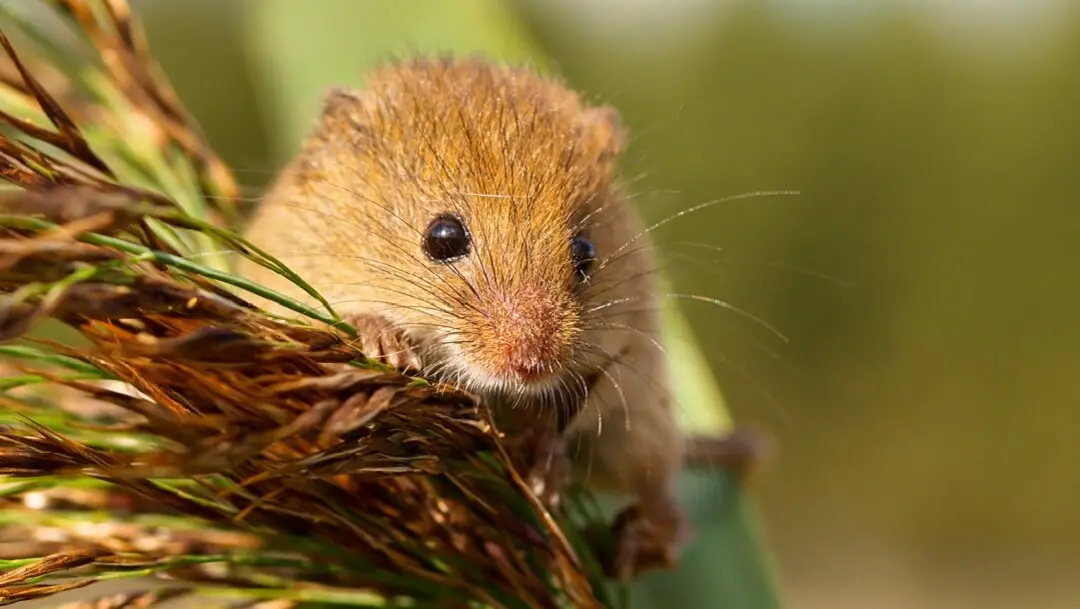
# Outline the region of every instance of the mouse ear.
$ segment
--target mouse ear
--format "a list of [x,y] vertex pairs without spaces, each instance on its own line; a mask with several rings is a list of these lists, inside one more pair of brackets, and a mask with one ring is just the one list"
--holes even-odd
[[602,162],[611,161],[622,152],[627,140],[627,133],[622,124],[621,116],[617,110],[608,106],[587,108],[582,115],[585,129],[591,142],[598,151]]
[[304,148],[307,153],[314,154],[331,142],[354,142],[366,132],[369,119],[368,109],[369,97],[367,93],[340,87],[332,87],[324,96],[322,109],[311,137],[306,140]]
[[323,100],[323,116],[334,120],[360,123],[369,99],[369,93],[341,87],[332,87],[326,93]]

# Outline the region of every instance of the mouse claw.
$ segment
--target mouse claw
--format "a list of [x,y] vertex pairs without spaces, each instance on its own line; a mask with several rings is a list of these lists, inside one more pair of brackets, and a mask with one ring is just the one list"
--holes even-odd
[[606,566],[608,576],[626,584],[643,572],[655,570],[669,570],[678,566],[682,549],[690,536],[689,521],[672,497],[669,501],[651,501],[635,504],[625,509],[617,515],[610,529],[614,538],[614,552]]
[[377,315],[359,314],[344,317],[346,321],[355,327],[358,333],[357,339],[361,352],[367,357],[403,371],[417,372],[421,370],[422,364],[414,344],[403,330],[384,317]]

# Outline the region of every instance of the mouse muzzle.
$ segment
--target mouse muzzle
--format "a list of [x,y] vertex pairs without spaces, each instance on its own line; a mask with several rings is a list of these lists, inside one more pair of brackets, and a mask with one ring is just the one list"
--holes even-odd
[[517,292],[513,298],[504,298],[487,308],[487,315],[477,325],[477,344],[471,354],[489,375],[503,380],[530,383],[543,383],[564,373],[577,333],[577,317],[570,299],[537,289]]

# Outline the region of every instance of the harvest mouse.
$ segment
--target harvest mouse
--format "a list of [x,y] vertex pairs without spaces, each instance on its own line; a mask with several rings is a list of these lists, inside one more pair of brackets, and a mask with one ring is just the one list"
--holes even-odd
[[[690,532],[673,485],[684,463],[686,444],[678,428],[659,333],[656,265],[648,236],[617,183],[616,164],[626,138],[615,110],[587,105],[561,82],[529,70],[472,59],[421,59],[391,64],[372,75],[364,92],[336,89],[329,93],[315,130],[269,190],[247,231],[248,240],[272,253],[322,293],[359,332],[362,350],[395,366],[408,367],[481,396],[498,408],[533,413],[540,429],[557,429],[541,449],[549,457],[567,453],[575,474],[592,490],[620,492],[637,500],[620,520],[612,571],[623,579],[644,568],[674,565]],[[310,303],[311,299],[279,275],[246,261],[240,271],[264,285]],[[570,403],[581,404],[564,428],[557,420]]]

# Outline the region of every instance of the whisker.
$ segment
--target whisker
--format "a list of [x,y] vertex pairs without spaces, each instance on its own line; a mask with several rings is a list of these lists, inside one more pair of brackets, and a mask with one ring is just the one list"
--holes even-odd
[[627,331],[635,333],[645,338],[653,344],[662,355],[667,356],[667,352],[662,345],[656,338],[641,330],[625,324],[617,323],[603,323],[601,324],[588,324],[583,327],[587,330],[598,331],[607,329],[611,329]]
[[664,270],[672,265],[666,264],[637,273],[590,284],[589,288],[602,287],[603,289],[588,292],[588,300],[594,300],[617,289],[626,284],[655,275],[661,275]]
[[[706,260],[719,264],[724,263],[736,263],[771,267],[789,272],[819,279],[844,288],[850,288],[853,284],[824,273],[803,268],[791,266],[773,261],[751,258],[736,258],[732,259],[708,258]],[[701,243],[680,241],[666,244],[662,250],[669,246],[685,246],[711,250],[718,252],[724,252],[723,247]]]
[[[619,396],[624,413],[624,420],[627,432],[631,430],[630,413],[629,404],[627,400],[621,384],[607,371],[608,367],[621,359],[615,356],[608,350],[595,343],[588,342],[584,342],[582,346],[586,350],[594,349],[600,352],[603,356],[605,360],[603,365],[595,367],[595,371],[600,373],[611,381]],[[598,436],[601,431],[601,421],[598,421]]]
[[[587,226],[604,226],[615,219],[609,219],[604,222],[591,222],[593,218],[610,209],[616,208],[621,204],[629,203],[641,198],[659,195],[674,195],[681,194],[680,191],[663,189],[655,189],[613,196],[606,204],[599,207],[586,214],[576,226],[576,231],[580,231]],[[629,178],[623,178],[623,185],[627,187],[645,180],[649,175],[646,171]]]
[[[320,179],[308,175],[303,177],[307,182],[321,184],[338,189],[366,202],[385,212],[402,223],[406,227],[415,232],[418,236],[422,236],[422,232],[388,206],[383,205],[374,199],[344,186],[326,180]],[[350,205],[350,208],[357,209],[354,205]],[[372,215],[366,214],[370,217]]]
[[[367,282],[336,282],[328,281],[326,282],[317,282],[312,286],[341,286],[362,285],[371,289],[384,291],[393,294],[397,294],[406,298],[411,299],[429,306],[433,310],[443,313],[450,317],[458,318],[460,316],[439,305],[441,301],[433,294],[426,292],[429,296],[436,297],[435,301],[426,300],[406,291],[394,289],[385,285],[374,285]],[[464,303],[454,303],[459,305]]]
[[[644,380],[658,393],[661,398],[674,398],[668,387],[658,381],[653,377],[643,372],[638,368],[627,362],[622,359],[610,361],[610,365],[615,365],[628,370]],[[598,351],[591,352],[599,355]]]
[[[427,269],[427,265],[400,245],[398,241],[385,234],[370,227],[363,226],[343,218],[314,209],[304,207],[290,203],[285,205],[320,215],[342,222],[373,235],[389,244],[393,248],[399,251],[408,258],[416,262],[422,268]],[[431,275],[440,280],[446,285],[449,290],[453,290],[453,285],[443,277],[437,273],[432,272]],[[464,281],[471,288],[471,282]],[[373,218],[369,213],[368,218]]]
[[[689,214],[720,204],[744,199],[767,196],[798,196],[800,191],[786,190],[777,190],[775,191],[758,191],[740,194],[713,200],[679,211],[649,226],[634,236],[613,252],[612,256],[616,255],[645,235],[661,227],[674,220]],[[607,258],[599,265],[602,269],[607,263]]]
[[[785,343],[790,342],[788,337],[771,324],[762,319],[747,312],[725,301],[718,299],[695,294],[667,293],[662,293],[658,295],[667,298],[685,299],[708,303],[735,312],[760,325]],[[596,305],[584,311],[587,316],[599,311],[628,302],[647,300],[641,295],[610,300]]]
[[[377,265],[373,270],[384,274],[392,278],[400,281],[411,287],[420,287],[426,296],[430,296],[440,302],[449,302],[466,308],[475,310],[477,306],[455,294],[447,293],[441,288],[423,278],[388,264],[383,264],[371,259],[372,265]],[[345,282],[341,281],[335,282],[317,282],[311,285],[326,286],[332,285],[345,286],[355,285],[367,287],[371,289],[390,289],[383,286],[377,285],[369,281]],[[402,291],[393,292],[431,305],[430,301],[424,301],[412,294]],[[422,284],[416,285],[410,278]],[[405,277],[397,273],[404,273],[409,276]],[[442,294],[436,294],[433,290],[438,290]],[[385,267],[380,269],[378,265]]]
[[[602,368],[598,371],[610,380],[615,388],[623,405],[625,430],[631,432],[631,422],[630,409],[624,392],[621,385],[615,379],[606,369]],[[602,433],[602,417],[598,416],[597,434]]]
[[773,325],[758,317],[728,302],[718,299],[695,294],[665,293],[662,297],[685,299],[708,303],[730,310],[751,320],[757,323],[767,330],[782,341],[786,343],[790,342],[789,338]]
[[[643,313],[660,313],[664,309],[659,307],[652,307],[648,308],[639,308],[616,311],[584,320],[585,326],[594,331],[614,330],[604,327],[612,325],[616,329],[626,324],[595,323],[595,321],[603,321],[613,317],[618,317]],[[761,340],[738,328],[727,328],[723,331],[732,333],[741,339],[749,341],[751,345],[760,350],[774,362],[787,366],[792,365],[780,353]],[[628,325],[627,330],[636,330],[646,336],[650,336]]]

